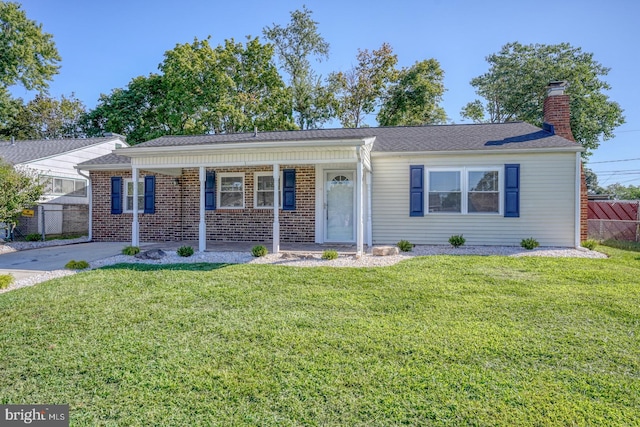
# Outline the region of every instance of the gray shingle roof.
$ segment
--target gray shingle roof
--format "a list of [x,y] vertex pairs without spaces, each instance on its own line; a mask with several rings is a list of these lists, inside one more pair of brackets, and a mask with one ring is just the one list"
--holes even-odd
[[61,154],[115,139],[118,137],[104,137],[77,139],[34,140],[18,140],[13,144],[9,141],[0,141],[0,158],[11,164],[17,164],[45,158]]
[[127,165],[131,165],[131,161],[130,157],[122,156],[112,153],[83,162],[77,165],[79,169],[82,169],[82,166],[88,166],[86,165],[97,166]]
[[358,139],[376,136],[373,152],[401,152],[483,150],[553,148],[569,147],[580,148],[578,144],[524,122],[512,122],[500,124],[436,125],[430,126],[361,128],[353,129],[326,129],[295,131],[259,132],[255,137],[253,132],[233,134],[185,136],[165,136],[136,145],[136,147],[160,147],[189,145],[226,144],[254,142],[331,140]]
[[[315,130],[260,132],[255,136],[253,132],[232,134],[184,136],[165,136],[136,145],[135,147],[171,147],[226,144],[232,149],[234,144],[242,143],[349,140],[375,137],[373,151],[383,153],[455,151],[498,151],[508,149],[536,149],[565,148],[581,150],[581,145],[524,122],[511,122],[500,124],[438,125],[428,126],[362,128],[352,129],[319,129]],[[123,165],[130,164],[130,158],[119,155],[110,154],[102,157],[84,162],[81,166]]]

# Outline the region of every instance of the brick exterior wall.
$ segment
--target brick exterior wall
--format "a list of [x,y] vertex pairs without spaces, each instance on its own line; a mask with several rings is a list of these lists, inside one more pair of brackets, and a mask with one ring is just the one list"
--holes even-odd
[[586,177],[584,171],[584,167],[581,162],[581,188],[580,211],[580,241],[582,242],[588,239],[588,191],[586,181]]
[[[546,96],[543,107],[544,121],[554,126],[554,132],[558,135],[575,142],[570,125],[570,98],[568,94]],[[588,195],[584,171],[581,165],[580,214],[580,241],[587,240],[588,226],[587,216],[588,206]]]
[[[173,241],[198,239],[199,211],[199,172],[197,168],[190,168],[182,170],[182,175],[176,184],[176,178],[140,170],[139,177],[152,174],[156,176],[156,196],[155,214],[139,214],[140,234],[140,241]],[[254,204],[254,172],[272,172],[270,166],[260,167],[228,168],[207,168],[216,172],[216,181],[220,173],[231,172],[244,174],[244,185],[245,209],[218,209],[206,212],[207,241],[251,241],[262,242],[272,240],[273,222],[273,209],[255,209]],[[315,241],[315,166],[304,166],[282,165],[281,169],[296,168],[296,211],[280,211],[279,217],[280,227],[280,241],[285,242],[306,242],[311,243]],[[98,241],[130,241],[131,235],[132,213],[127,213],[111,215],[111,176],[131,178],[131,171],[119,171],[99,172],[91,172],[93,187],[93,240]]]
[[571,141],[575,141],[570,125],[570,100],[569,95],[564,94],[560,95],[553,95],[545,97],[543,108],[544,121],[554,126],[555,133]]

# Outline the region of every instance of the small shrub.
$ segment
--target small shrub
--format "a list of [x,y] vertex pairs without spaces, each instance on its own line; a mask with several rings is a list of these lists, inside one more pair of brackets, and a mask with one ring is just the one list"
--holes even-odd
[[14,279],[12,275],[6,275],[2,274],[4,275],[0,275],[0,289],[5,289],[7,288],[13,283]]
[[325,250],[322,255],[322,259],[329,260],[337,259],[338,257],[338,252],[335,250]]
[[535,239],[531,237],[529,238],[522,239],[521,243],[521,247],[522,247],[528,250],[532,250],[537,247],[539,246],[539,242]]
[[177,254],[182,257],[189,257],[193,255],[194,253],[194,249],[190,246],[181,246],[181,247],[177,249]]
[[466,240],[463,236],[462,234],[460,235],[452,235],[449,239],[449,243],[455,248],[457,248],[465,244]]
[[123,247],[122,253],[125,255],[133,256],[139,253],[140,253],[140,248],[136,246],[128,246],[124,248]]
[[581,241],[581,246],[590,250],[593,250],[598,244],[599,243],[595,240],[593,239],[589,239],[582,242]]
[[70,260],[65,266],[65,268],[72,270],[80,270],[85,269],[89,267],[89,263],[87,261],[83,260],[78,261],[74,260]]
[[268,254],[268,251],[266,247],[262,245],[257,245],[252,248],[251,252],[254,257],[260,257],[264,256]]
[[407,252],[412,251],[414,245],[409,242],[410,241],[405,240],[401,240],[397,243],[397,247],[403,252]]
[[26,241],[33,242],[40,241],[41,239],[41,234],[37,233],[31,233],[27,235],[26,234],[25,239]]

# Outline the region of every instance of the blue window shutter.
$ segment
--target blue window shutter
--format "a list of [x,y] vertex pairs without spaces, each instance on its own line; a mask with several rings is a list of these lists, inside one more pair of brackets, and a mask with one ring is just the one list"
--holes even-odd
[[519,217],[519,186],[520,164],[505,164],[505,182],[504,217]]
[[216,210],[216,205],[215,176],[215,171],[206,171],[205,192],[205,210]]
[[155,176],[144,176],[144,213],[149,214],[155,214]]
[[424,166],[410,166],[410,216],[424,216]]
[[123,203],[122,194],[122,177],[111,177],[111,214],[122,214],[122,201]]
[[296,176],[295,169],[283,169],[283,199],[282,206],[283,210],[296,210],[296,196],[295,192],[296,180]]

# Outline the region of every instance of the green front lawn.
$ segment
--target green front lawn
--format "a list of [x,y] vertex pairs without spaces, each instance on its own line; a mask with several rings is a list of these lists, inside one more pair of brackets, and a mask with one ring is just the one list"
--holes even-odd
[[169,267],[116,266],[64,278],[0,295],[0,404],[69,403],[72,425],[179,425],[344,425],[349,426],[434,425],[637,425],[640,417],[640,254],[604,247],[614,257],[606,260],[578,259],[439,256],[416,258],[393,267],[373,269],[299,268],[265,265],[177,265]]

